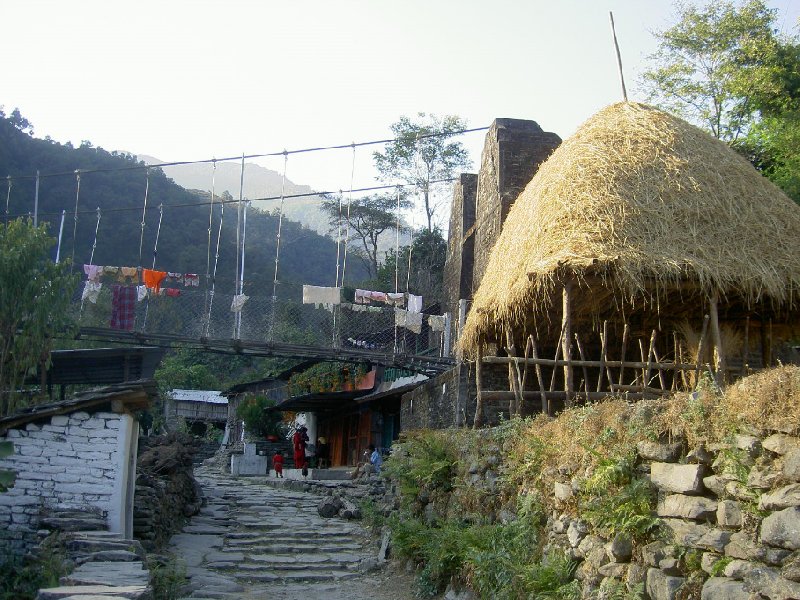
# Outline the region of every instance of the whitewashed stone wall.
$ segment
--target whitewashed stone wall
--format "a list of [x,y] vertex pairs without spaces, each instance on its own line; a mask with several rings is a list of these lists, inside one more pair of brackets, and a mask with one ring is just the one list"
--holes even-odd
[[53,416],[44,424],[28,424],[22,428],[9,430],[3,439],[14,443],[14,455],[0,461],[0,467],[17,471],[15,486],[7,492],[0,494],[0,549],[23,552],[35,541],[40,518],[53,508],[90,510],[107,519],[114,530],[113,521],[120,522],[119,498],[126,493],[127,468],[132,416],[123,414],[75,412],[67,416]]

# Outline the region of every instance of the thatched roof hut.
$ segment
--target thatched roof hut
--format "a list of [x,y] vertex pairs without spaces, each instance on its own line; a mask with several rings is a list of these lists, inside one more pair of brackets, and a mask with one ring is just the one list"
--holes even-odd
[[693,315],[701,319],[710,299],[719,298],[723,319],[736,320],[758,307],[771,311],[770,319],[793,309],[800,280],[800,207],[723,142],[676,117],[646,105],[620,102],[595,114],[544,163],[513,205],[495,246],[460,339],[460,348],[472,356],[489,342],[504,341],[507,330],[528,333],[535,331],[557,341],[564,284],[574,285],[573,320],[596,329],[601,321],[647,312],[661,325],[663,320],[679,321]]

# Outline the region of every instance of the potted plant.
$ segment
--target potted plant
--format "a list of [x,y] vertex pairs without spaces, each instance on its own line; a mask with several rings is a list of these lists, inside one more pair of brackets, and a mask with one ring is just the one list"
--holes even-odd
[[280,412],[273,410],[276,402],[263,395],[250,396],[241,402],[237,410],[237,416],[244,422],[246,430],[253,436],[272,441],[276,441],[285,434],[286,429]]

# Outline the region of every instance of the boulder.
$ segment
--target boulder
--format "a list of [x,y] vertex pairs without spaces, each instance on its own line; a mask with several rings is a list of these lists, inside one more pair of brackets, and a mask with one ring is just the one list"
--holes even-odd
[[707,580],[703,586],[701,594],[701,600],[750,600],[750,594],[745,588],[744,584],[741,582],[722,577],[712,577]]
[[800,582],[800,552],[796,552],[791,555],[783,562],[781,570],[781,575],[786,579],[791,581]]
[[630,561],[633,550],[633,546],[630,537],[622,533],[618,533],[606,546],[607,552],[611,560],[617,563],[625,563]]
[[791,507],[800,506],[800,483],[794,483],[769,493],[763,494],[759,501],[759,509],[772,511],[781,510]]
[[581,541],[585,538],[588,533],[588,527],[583,521],[578,520],[571,522],[567,530],[567,536],[569,543],[572,548],[577,548]]
[[744,450],[751,457],[756,458],[761,452],[761,441],[757,436],[740,434],[735,436],[734,442],[737,449]]
[[732,534],[730,540],[725,547],[725,554],[730,557],[745,560],[765,562],[770,565],[780,565],[783,561],[790,553],[789,551],[781,548],[775,548],[754,543],[744,532],[737,532]]
[[666,492],[691,495],[695,495],[701,493],[703,489],[703,480],[704,469],[703,465],[689,464],[684,465],[660,462],[655,462],[651,464],[651,481],[660,489]]
[[644,546],[641,550],[642,560],[644,564],[650,567],[656,567],[663,558],[667,555],[665,551],[666,545],[660,541],[654,541]]
[[800,482],[800,449],[792,449],[784,455],[783,466],[783,475],[786,480],[792,482]]
[[762,443],[763,448],[779,455],[784,455],[788,453],[792,450],[800,449],[800,438],[780,433],[776,433],[765,439]]
[[331,518],[337,516],[342,506],[340,498],[330,497],[326,497],[318,504],[317,510],[319,515],[324,518]]
[[688,496],[681,494],[673,494],[666,497],[663,502],[659,504],[657,512],[658,516],[667,517],[677,517],[694,520],[713,522],[716,518],[716,514],[718,506],[718,502],[704,497],[692,496]]
[[736,580],[744,580],[747,575],[751,572],[754,567],[754,564],[748,561],[738,559],[734,559],[729,564],[725,566],[724,573],[725,576]]
[[780,476],[780,472],[768,468],[760,467],[755,467],[751,469],[747,479],[747,486],[751,488],[761,489],[763,490],[772,488],[773,486]]
[[714,565],[722,559],[722,555],[712,552],[704,552],[701,557],[701,569],[707,574],[711,575],[713,570]]
[[637,443],[637,450],[640,457],[645,460],[650,461],[673,463],[678,461],[681,456],[684,445],[678,442],[672,443],[661,443],[644,440]]
[[718,525],[722,527],[731,528],[740,528],[742,525],[742,513],[738,502],[731,500],[721,500],[718,504],[717,512],[716,516]]
[[651,600],[674,600],[678,591],[685,581],[683,577],[668,576],[658,569],[652,568],[647,571],[645,590]]
[[778,570],[773,568],[762,566],[755,566],[748,574],[744,581],[747,588],[751,591],[760,593],[762,597],[765,596],[771,600],[786,600],[800,598],[800,584],[783,578]]
[[767,516],[762,522],[761,529],[761,539],[762,543],[772,546],[794,550],[800,549],[800,507],[790,507]]

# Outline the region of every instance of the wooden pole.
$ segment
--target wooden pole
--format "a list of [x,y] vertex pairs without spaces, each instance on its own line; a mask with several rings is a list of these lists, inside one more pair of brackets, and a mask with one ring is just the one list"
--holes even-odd
[[[649,377],[649,374],[646,375],[647,363],[644,353],[644,348],[642,339],[638,338],[637,341],[639,348],[641,361],[644,365],[641,369],[641,373],[642,386],[647,386],[646,377]],[[637,379],[640,377],[637,373]]]
[[[654,328],[651,335],[647,358],[647,366],[643,383],[644,387],[649,387],[650,383],[650,375],[652,368],[653,361],[652,360],[655,349],[656,331]],[[662,390],[663,388],[663,382],[662,384]]]
[[[589,386],[588,370],[585,364],[582,366],[583,374],[583,383],[586,401],[587,405],[589,401],[589,393],[588,384]],[[585,361],[585,357],[582,344],[579,337],[577,331],[574,335],[580,358],[581,361]]]
[[572,399],[574,392],[573,369],[571,363],[572,336],[571,329],[571,317],[572,281],[567,281],[564,285],[562,292],[562,326],[564,333],[562,340],[562,353],[567,363],[564,367],[564,372],[565,390],[567,393],[567,400],[566,407],[572,406]]
[[553,370],[551,374],[550,389],[551,393],[555,388],[555,381],[557,369],[556,365],[558,362],[561,355],[562,345],[562,339],[564,335],[564,331],[563,326],[559,338],[557,342],[554,362],[554,366]]
[[618,68],[623,95],[623,99],[626,103],[628,101],[622,66],[621,55],[616,35],[614,21],[613,17],[613,13],[610,11],[609,13],[613,39],[616,52],[617,60],[618,64]]
[[[523,403],[521,384],[521,375],[518,362],[514,359],[513,364],[509,362],[509,378],[511,386],[511,391],[513,391],[515,400],[509,404],[510,417],[521,415],[520,414]],[[510,357],[516,358],[516,351],[512,334],[510,329],[506,329],[507,347],[507,351]]]
[[709,303],[709,311],[711,330],[716,353],[715,367],[717,384],[722,385],[726,376],[725,361],[724,352],[722,347],[721,334],[718,313],[718,292],[714,292]]
[[[628,339],[629,331],[629,325],[625,322],[624,327],[621,352],[620,357],[620,363],[624,363],[625,359],[626,347]],[[624,366],[621,364],[619,374],[618,385],[622,385],[624,380],[623,379]]]
[[476,391],[477,395],[476,400],[476,408],[473,423],[473,429],[478,429],[483,423],[482,413],[483,409],[482,384],[482,372],[483,352],[483,348],[479,346],[476,359]]
[[745,322],[744,341],[742,355],[742,365],[740,373],[741,377],[747,375],[749,371],[748,367],[749,355],[749,332],[750,318],[748,314]]
[[698,344],[697,358],[695,374],[695,389],[700,382],[700,374],[702,366],[702,361],[704,348],[704,344],[708,329],[709,319],[709,315],[705,315],[704,318],[701,334]]
[[[535,365],[535,369],[539,387],[541,396],[541,411],[545,414],[549,414],[546,394],[546,390],[545,390],[541,365],[537,362]],[[534,360],[538,359],[537,345],[532,335],[529,339],[531,344],[532,356]]]
[[[680,352],[677,332],[673,331],[673,357],[675,365],[673,372],[673,378],[671,388],[673,391],[677,389],[677,379],[679,375],[678,366],[677,368],[678,363],[683,361],[680,357]],[[683,371],[680,371],[681,375],[683,375]]]

